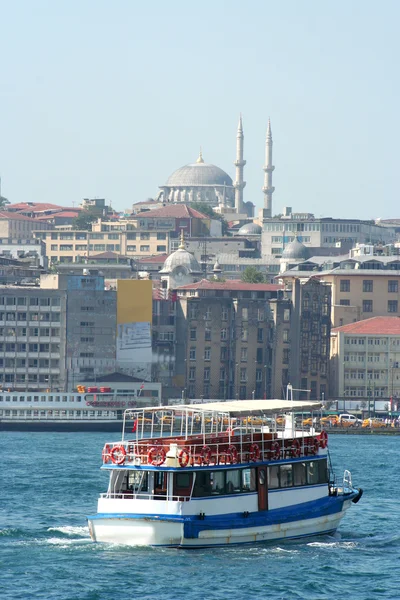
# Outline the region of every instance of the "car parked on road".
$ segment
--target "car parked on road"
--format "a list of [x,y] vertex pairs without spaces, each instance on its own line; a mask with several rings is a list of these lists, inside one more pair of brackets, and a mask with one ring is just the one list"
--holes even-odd
[[368,418],[363,421],[362,426],[364,428],[382,428],[386,427],[386,423],[385,423],[384,419],[376,418]]
[[339,415],[339,425],[343,427],[358,427],[362,425],[363,421],[354,415],[346,413],[344,413]]

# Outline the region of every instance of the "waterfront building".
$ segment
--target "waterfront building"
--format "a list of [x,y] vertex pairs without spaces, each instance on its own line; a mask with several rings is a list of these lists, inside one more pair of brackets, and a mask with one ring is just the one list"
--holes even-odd
[[16,212],[2,210],[4,211],[0,211],[0,238],[11,240],[21,243],[21,241],[33,238],[33,232],[38,230],[43,231],[48,230],[52,228],[51,224],[37,219],[25,216]]
[[400,397],[400,318],[393,316],[377,316],[338,327],[333,329],[331,335],[331,362],[330,373],[331,397],[336,397],[360,400],[360,408],[368,408],[369,401],[373,399],[387,399],[388,409],[393,409]]

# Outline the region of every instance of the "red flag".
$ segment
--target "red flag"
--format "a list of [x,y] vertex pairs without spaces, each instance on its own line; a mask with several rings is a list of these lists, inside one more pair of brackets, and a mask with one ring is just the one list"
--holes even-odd
[[138,423],[138,419],[136,419],[133,425],[132,432],[133,433],[135,433],[137,429]]

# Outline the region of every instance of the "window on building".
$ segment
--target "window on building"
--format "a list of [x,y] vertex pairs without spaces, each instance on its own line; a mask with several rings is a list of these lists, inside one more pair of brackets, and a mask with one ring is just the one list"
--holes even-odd
[[288,329],[284,329],[282,333],[282,336],[283,342],[287,343],[289,340],[289,331]]
[[290,350],[288,348],[284,348],[286,349],[283,349],[282,361],[284,364],[288,364],[289,362]]
[[143,252],[149,252],[150,250],[150,246],[148,245],[141,245],[140,247],[140,251]]
[[391,293],[397,293],[398,291],[398,281],[396,280],[389,280],[388,283],[388,292]]
[[127,233],[127,240],[136,240],[136,233]]
[[205,367],[204,370],[204,381],[210,381],[210,367]]
[[204,352],[204,360],[206,361],[210,361],[211,359],[211,347],[205,347]]
[[241,332],[241,340],[247,342],[248,340],[248,329],[246,327],[242,327]]
[[242,348],[241,349],[241,361],[247,361],[248,355],[248,348],[246,347]]
[[290,320],[290,309],[286,308],[285,308],[283,312],[283,321],[285,322],[289,322]]
[[141,233],[140,236],[140,240],[150,240],[150,233]]
[[340,305],[345,306],[350,306],[350,300],[348,299],[340,299]]
[[211,328],[207,327],[205,329],[205,341],[211,341]]
[[227,307],[223,306],[221,310],[221,316],[222,320],[228,320],[228,311]]
[[197,329],[195,328],[191,328],[190,331],[190,340],[192,341],[196,341],[197,337]]
[[227,340],[227,330],[226,328],[222,328],[221,331],[221,340]]
[[196,360],[196,347],[191,347],[189,351],[189,360]]
[[136,245],[127,245],[127,252],[136,252]]
[[388,312],[391,313],[397,313],[398,311],[398,301],[396,300],[389,300],[388,303]]
[[166,233],[162,233],[158,232],[157,235],[157,240],[166,240]]
[[340,280],[340,292],[350,292],[350,280],[348,279],[342,279],[344,280]]
[[211,320],[211,315],[212,313],[211,306],[207,306],[205,312],[205,319],[207,320]]
[[373,312],[373,301],[371,300],[363,300],[363,312],[367,313],[368,312]]
[[196,368],[194,367],[190,367],[189,370],[189,379],[190,381],[194,381],[196,377]]
[[263,342],[264,336],[264,330],[262,328],[258,328],[257,331],[257,342]]
[[263,348],[257,348],[256,351],[256,361],[259,365],[260,364],[263,362]]
[[198,308],[197,304],[193,303],[190,303],[189,306],[189,318],[192,319],[197,319],[198,317]]
[[247,321],[248,319],[248,309],[247,307],[243,307],[241,312],[243,321]]
[[262,369],[256,369],[256,382],[262,382]]
[[265,315],[264,310],[259,308],[257,312],[257,318],[258,322],[263,322],[264,320]]
[[166,245],[157,245],[157,252],[166,252],[166,248],[167,249]]
[[363,280],[363,292],[373,292],[373,280]]
[[240,381],[243,382],[247,382],[247,368],[240,368]]
[[225,361],[227,358],[227,348],[225,347],[221,347],[220,352],[220,359],[221,361]]

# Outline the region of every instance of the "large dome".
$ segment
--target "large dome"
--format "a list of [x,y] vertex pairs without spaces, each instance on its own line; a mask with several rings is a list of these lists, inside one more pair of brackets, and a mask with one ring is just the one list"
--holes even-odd
[[196,162],[182,167],[175,171],[168,179],[165,186],[170,187],[174,187],[209,186],[222,186],[224,185],[229,186],[233,185],[232,179],[228,174],[218,167],[214,165],[202,162]]
[[176,251],[174,252],[165,260],[163,267],[158,273],[164,274],[171,273],[177,267],[184,267],[189,274],[199,274],[202,272],[199,264],[195,256],[185,249],[181,247]]
[[295,260],[306,260],[310,257],[310,253],[308,248],[297,239],[297,236],[293,241],[286,246],[282,254],[282,258],[290,259]]
[[248,223],[244,225],[238,230],[237,235],[241,236],[242,235],[261,235],[262,233],[262,227],[259,225],[255,223]]

